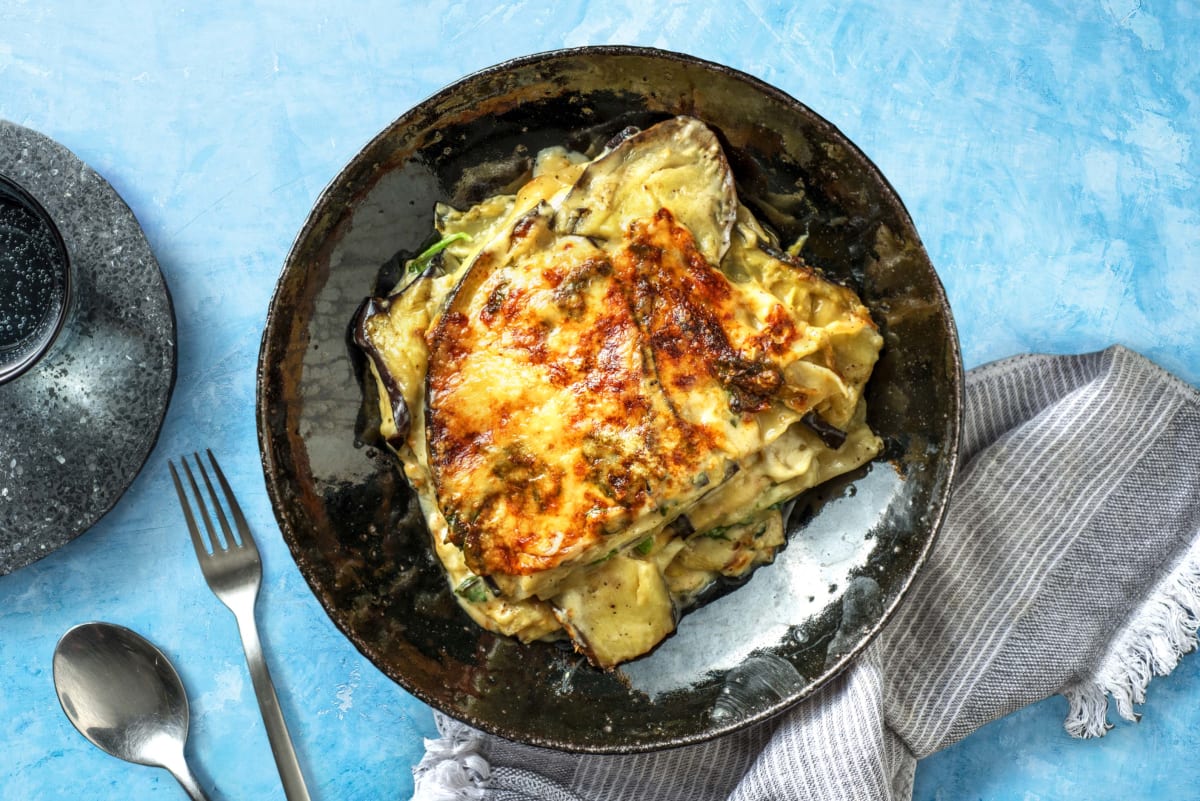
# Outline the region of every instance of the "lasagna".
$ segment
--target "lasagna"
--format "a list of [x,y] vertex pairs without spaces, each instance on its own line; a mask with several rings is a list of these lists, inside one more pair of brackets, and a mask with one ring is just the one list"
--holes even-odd
[[785,540],[781,506],[801,492],[870,461],[882,446],[867,424],[863,392],[883,341],[857,294],[802,263],[739,202],[729,165],[715,134],[698,119],[678,116],[645,129],[624,131],[593,158],[558,147],[541,150],[523,187],[462,210],[440,205],[435,210],[437,244],[408,263],[407,277],[390,296],[367,299],[354,322],[354,338],[365,353],[379,391],[381,430],[418,497],[437,556],[463,609],[482,627],[526,641],[567,637],[597,667],[609,668],[649,652],[675,629],[680,613],[720,577],[739,577],[771,559]]

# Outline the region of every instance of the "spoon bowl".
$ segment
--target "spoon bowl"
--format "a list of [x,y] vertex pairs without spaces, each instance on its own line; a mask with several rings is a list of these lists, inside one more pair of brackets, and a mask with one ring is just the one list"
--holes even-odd
[[94,622],[78,625],[64,634],[56,647],[53,660],[53,674],[56,691],[66,716],[83,736],[110,755],[134,763],[168,769],[194,801],[208,801],[185,762],[184,751],[189,723],[189,708],[184,686],[167,657],[149,641],[129,629],[111,623]]

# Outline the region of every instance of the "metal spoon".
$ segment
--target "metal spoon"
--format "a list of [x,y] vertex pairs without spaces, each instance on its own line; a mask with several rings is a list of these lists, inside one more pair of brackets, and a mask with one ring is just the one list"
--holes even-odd
[[194,801],[208,801],[185,761],[184,750],[189,722],[189,708],[182,681],[164,654],[148,641],[127,628],[108,623],[94,622],[78,625],[65,633],[56,647],[53,660],[54,682],[62,708],[75,727],[91,742],[111,755],[135,763],[168,769]]

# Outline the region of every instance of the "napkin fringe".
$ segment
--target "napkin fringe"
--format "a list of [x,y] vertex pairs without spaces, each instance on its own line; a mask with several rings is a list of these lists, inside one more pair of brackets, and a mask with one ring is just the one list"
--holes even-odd
[[424,740],[426,752],[414,770],[415,790],[412,801],[481,801],[486,797],[491,771],[489,763],[480,752],[482,738],[479,733],[460,723],[444,717],[441,722],[443,737]]
[[1147,689],[1152,677],[1170,674],[1183,656],[1197,649],[1197,633],[1200,628],[1200,546],[1194,545],[1182,561],[1132,617],[1117,637],[1094,677],[1069,686],[1062,692],[1071,705],[1064,727],[1071,736],[1086,738],[1103,736],[1113,725],[1108,720],[1109,695],[1115,702],[1119,716],[1135,723],[1141,718],[1134,707],[1145,702]]

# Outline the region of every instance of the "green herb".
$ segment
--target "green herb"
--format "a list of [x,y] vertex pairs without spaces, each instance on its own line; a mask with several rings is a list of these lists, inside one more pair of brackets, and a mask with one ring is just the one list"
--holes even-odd
[[708,538],[729,541],[729,537],[727,534],[729,527],[717,527],[702,533],[702,536]]
[[636,545],[633,550],[638,556],[645,556],[652,550],[654,543],[654,537],[647,537]]
[[481,603],[487,601],[489,597],[489,593],[483,579],[477,575],[472,575],[462,581],[455,589],[455,593],[473,603]]
[[444,237],[429,247],[410,262],[408,268],[410,272],[421,272],[436,255],[457,241],[464,240],[468,241],[472,238],[465,232],[458,232]]
[[612,549],[605,555],[589,563],[589,565],[597,565],[605,562],[612,558],[616,553],[616,549]]

